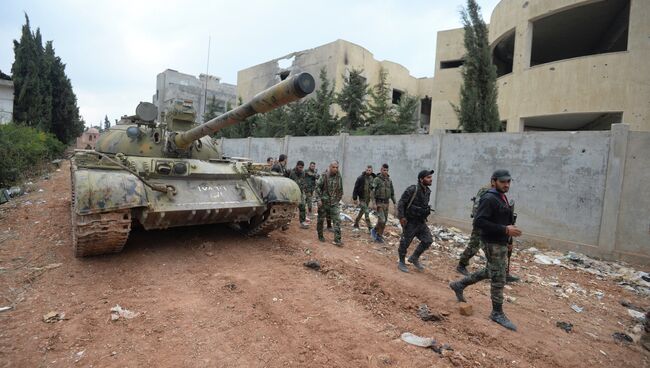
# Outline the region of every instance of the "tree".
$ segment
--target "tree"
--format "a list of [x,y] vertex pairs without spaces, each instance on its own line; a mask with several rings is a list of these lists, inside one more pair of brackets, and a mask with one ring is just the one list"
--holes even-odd
[[103,124],[103,127],[105,131],[109,130],[111,124],[106,114],[105,117]]
[[365,78],[362,76],[363,70],[352,69],[347,76],[343,75],[344,83],[341,92],[336,97],[336,102],[346,114],[341,120],[342,126],[344,131],[350,132],[364,125],[366,111],[365,98],[368,93],[368,85]]
[[340,121],[330,112],[332,104],[335,102],[336,98],[334,91],[334,85],[330,83],[325,67],[323,67],[320,72],[319,76],[320,82],[320,86],[316,93],[315,99],[308,101],[311,102],[311,112],[307,135],[334,135],[338,133],[340,129]]
[[206,106],[205,113],[204,111],[203,118],[203,122],[206,122],[221,114],[223,111],[222,105],[216,100],[216,96],[213,95],[210,101]]
[[22,28],[20,41],[14,40],[14,47],[15,59],[12,65],[12,72],[14,84],[14,120],[21,122],[29,126],[41,128],[43,130],[50,130],[51,96],[48,92],[46,70],[44,63],[44,51],[42,45],[42,39],[39,28],[35,33],[32,32],[27,14],[25,14],[25,23]]
[[397,133],[393,134],[407,134],[414,133],[417,129],[418,116],[417,112],[418,102],[418,97],[407,94],[405,91],[402,95],[396,110],[395,119],[395,125],[397,128]]
[[480,8],[475,0],[467,0],[467,8],[461,11],[461,16],[464,29],[464,43],[466,51],[462,72],[463,81],[460,92],[460,105],[454,107],[459,120],[459,127],[468,132],[495,132],[501,130],[497,102],[496,68],[493,64],[488,39],[488,29],[480,14]]
[[377,83],[372,89],[370,94],[371,98],[368,108],[367,130],[366,128],[365,131],[370,134],[390,134],[385,132],[389,131],[391,132],[395,131],[395,110],[391,102],[391,89],[387,81],[388,73],[384,68],[380,68],[379,75],[379,79]]

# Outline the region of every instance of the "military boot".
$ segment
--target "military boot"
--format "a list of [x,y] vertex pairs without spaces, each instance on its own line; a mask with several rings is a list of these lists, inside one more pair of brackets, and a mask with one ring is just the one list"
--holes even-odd
[[469,272],[464,264],[460,263],[459,263],[456,268],[456,271],[464,275],[465,276],[469,276],[470,273]]
[[520,281],[520,277],[515,276],[510,274],[507,274],[506,278],[506,282],[508,283],[512,283]]
[[491,314],[490,319],[502,326],[513,331],[517,331],[516,327],[506,316],[502,309],[502,304],[494,303],[493,301],[493,309]]
[[466,302],[466,299],[465,299],[463,294],[465,289],[468,284],[464,281],[468,278],[464,278],[459,281],[452,282],[448,285],[454,292],[456,296],[458,302]]
[[398,269],[403,272],[408,273],[409,271],[407,266],[405,262],[405,255],[399,255]]

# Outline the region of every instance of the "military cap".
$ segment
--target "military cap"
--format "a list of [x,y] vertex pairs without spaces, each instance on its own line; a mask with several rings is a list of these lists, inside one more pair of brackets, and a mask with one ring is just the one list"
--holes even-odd
[[508,170],[499,169],[499,170],[494,171],[491,178],[495,180],[503,181],[507,180],[511,180],[511,176]]
[[423,170],[419,172],[418,176],[418,180],[419,180],[425,177],[433,174],[434,172],[434,170]]

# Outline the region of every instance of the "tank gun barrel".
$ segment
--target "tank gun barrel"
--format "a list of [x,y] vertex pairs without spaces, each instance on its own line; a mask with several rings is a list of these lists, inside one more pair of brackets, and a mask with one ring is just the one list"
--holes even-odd
[[247,118],[256,114],[266,112],[282,106],[306,96],[314,90],[315,86],[315,82],[313,77],[309,73],[303,72],[285,80],[255,95],[251,100],[244,104],[185,132],[179,133],[174,136],[174,143],[177,148],[184,149],[190,146],[192,142],[200,138],[217,132],[227,127],[243,121]]

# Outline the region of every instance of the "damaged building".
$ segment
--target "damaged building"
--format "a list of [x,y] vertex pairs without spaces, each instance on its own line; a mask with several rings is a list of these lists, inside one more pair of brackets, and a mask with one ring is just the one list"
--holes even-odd
[[[419,97],[419,106],[420,116],[413,120],[419,120],[419,131],[424,133],[428,132],[430,124],[430,107],[432,84],[433,78],[417,78],[411,75],[408,69],[401,65],[390,61],[379,61],[374,58],[373,54],[363,47],[347,41],[339,39],[333,42],[311,49],[297,52],[239,71],[237,81],[237,94],[246,102],[257,93],[275,84],[291,75],[303,72],[308,72],[314,76],[317,84],[316,88],[320,88],[320,82],[318,78],[321,68],[325,68],[329,79],[334,82],[335,92],[340,92],[344,84],[343,77],[354,69],[363,70],[362,75],[371,87],[378,82],[380,68],[384,68],[388,72],[387,81],[391,89],[391,100],[393,104],[398,104],[402,95],[406,93]],[[336,106],[332,106],[333,112],[340,116],[343,112]]]
[[197,112],[197,122],[202,123],[204,114],[208,105],[214,100],[217,106],[218,112],[225,112],[229,106],[236,106],[236,86],[234,85],[221,82],[219,77],[205,74],[200,74],[198,78],[192,75],[181,73],[172,69],[168,69],[157,75],[156,86],[156,93],[152,96],[152,101],[158,108],[159,113],[158,120],[161,116],[175,101],[180,100],[191,102]]
[[[490,17],[489,37],[494,63],[497,69],[498,107],[504,130],[510,132],[560,130],[607,130],[615,123],[628,123],[631,130],[650,131],[650,42],[650,0],[501,0]],[[334,80],[336,93],[342,89],[344,75],[354,68],[364,70],[363,75],[371,86],[377,83],[380,68],[387,69],[394,104],[404,92],[419,96],[420,132],[440,131],[459,132],[458,120],[452,105],[458,105],[464,53],[463,32],[462,28],[438,32],[433,78],[414,78],[405,67],[391,61],[376,61],[369,50],[341,39],[312,49],[297,52],[242,70],[238,72],[238,94],[246,101],[256,93],[296,73],[306,71],[317,77],[321,68],[325,68],[330,79]],[[334,106],[333,111],[341,116],[341,110]]]
[[[628,123],[631,130],[650,131],[650,44],[650,0],[502,0],[496,6],[490,18],[489,37],[494,63],[497,69],[498,105],[504,129],[510,132],[562,130],[609,130],[613,123]],[[458,120],[451,106],[458,103],[464,52],[463,28],[438,32],[432,108],[431,129],[458,130]]]

